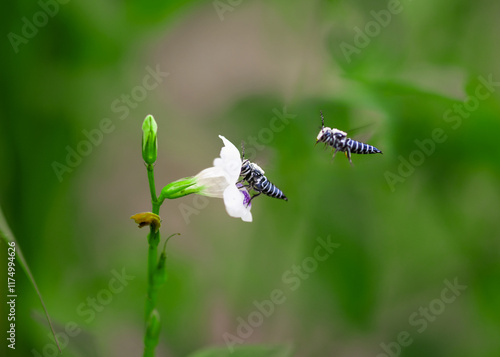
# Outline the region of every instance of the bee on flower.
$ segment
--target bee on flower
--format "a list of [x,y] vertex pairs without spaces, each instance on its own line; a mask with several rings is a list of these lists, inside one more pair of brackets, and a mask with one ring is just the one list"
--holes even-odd
[[193,177],[190,177],[175,181],[163,188],[160,197],[160,202],[167,198],[171,199],[185,196],[189,194],[194,193],[210,197],[223,198],[227,213],[232,217],[239,218],[246,222],[252,222],[251,206],[250,202],[251,198],[246,186],[238,182],[240,175],[242,163],[239,151],[232,143],[223,136],[219,135],[224,144],[220,152],[220,157],[214,159],[213,166],[203,170]]

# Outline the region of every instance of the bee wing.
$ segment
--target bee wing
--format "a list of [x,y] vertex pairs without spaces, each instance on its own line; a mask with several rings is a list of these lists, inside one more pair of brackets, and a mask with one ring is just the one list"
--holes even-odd
[[356,127],[346,131],[347,133],[351,135],[357,132],[361,132],[366,131],[367,128],[374,126],[374,124],[372,123],[368,124],[367,124]]
[[269,157],[267,155],[263,155],[262,152],[259,152],[256,156],[258,156],[258,160],[254,157],[250,160],[251,164],[253,165],[262,172],[263,175],[265,172],[264,168],[263,170],[261,166],[262,165],[266,167],[269,161]]
[[[366,124],[346,131],[352,138],[358,141],[365,142],[371,138],[373,136],[374,130],[368,130],[366,129],[374,126],[373,122],[370,124]],[[353,136],[353,134],[357,134]]]

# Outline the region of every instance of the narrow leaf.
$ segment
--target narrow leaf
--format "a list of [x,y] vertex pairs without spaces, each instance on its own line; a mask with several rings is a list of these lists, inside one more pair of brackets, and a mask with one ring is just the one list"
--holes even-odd
[[11,242],[15,242],[15,249],[18,261],[31,282],[39,298],[52,333],[55,340],[60,353],[62,353],[61,349],[51,322],[48,312],[46,308],[41,294],[36,283],[22,252],[19,244],[12,233],[10,229],[3,214],[1,207],[0,208],[0,236],[7,244]]

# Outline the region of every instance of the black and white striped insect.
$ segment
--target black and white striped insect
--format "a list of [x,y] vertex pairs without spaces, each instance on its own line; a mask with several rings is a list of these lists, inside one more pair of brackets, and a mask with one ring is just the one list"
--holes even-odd
[[338,151],[344,152],[350,163],[352,166],[351,154],[371,154],[382,153],[382,151],[371,145],[367,144],[348,138],[346,132],[333,128],[325,127],[323,113],[320,111],[322,122],[322,127],[317,137],[316,143],[323,142],[332,147],[335,151],[333,156],[334,158]]
[[243,186],[253,190],[257,193],[251,197],[250,201],[261,194],[280,199],[287,201],[288,199],[281,190],[268,180],[266,176],[264,175],[264,171],[256,164],[251,162],[247,159],[244,159],[244,148],[242,142],[242,160],[243,158],[240,174],[241,180],[237,183],[243,184]]

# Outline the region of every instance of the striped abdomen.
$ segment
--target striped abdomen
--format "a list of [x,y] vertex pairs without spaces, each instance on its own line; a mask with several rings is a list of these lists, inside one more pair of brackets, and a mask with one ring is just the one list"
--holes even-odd
[[264,176],[263,175],[257,178],[256,179],[252,184],[252,188],[256,191],[260,193],[262,193],[268,196],[280,199],[287,200],[287,198],[279,188],[278,188],[272,183]]
[[351,153],[360,154],[371,154],[382,153],[381,150],[380,150],[375,147],[371,145],[367,144],[354,140],[348,138],[346,141],[345,146],[349,149]]

